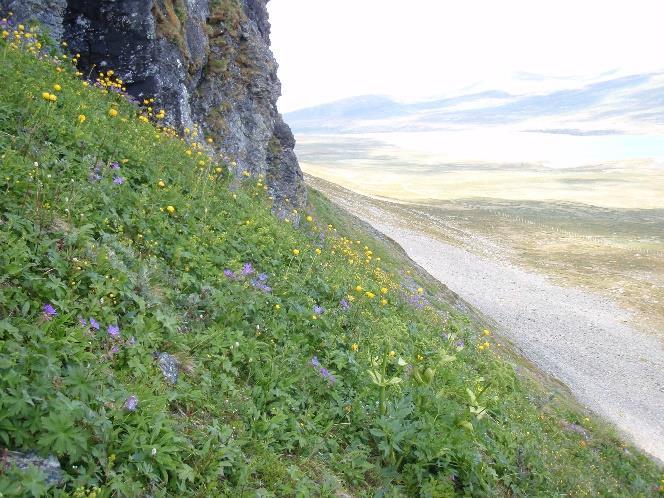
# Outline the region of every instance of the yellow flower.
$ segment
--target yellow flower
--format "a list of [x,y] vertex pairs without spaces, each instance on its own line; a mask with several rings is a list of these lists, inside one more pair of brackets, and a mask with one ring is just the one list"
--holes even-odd
[[315,251],[316,254],[319,255],[323,252],[321,250],[320,248],[316,248]]
[[187,150],[186,153],[187,155],[191,156],[193,152],[191,150]]
[[491,334],[489,330],[488,329],[484,329],[483,334],[485,336],[489,336]]
[[354,352],[358,351],[359,347],[360,346],[356,343],[353,343],[351,346],[351,350]]
[[166,209],[169,214],[173,214],[175,212],[175,208],[172,206],[170,205],[166,207]]
[[55,91],[59,91],[58,92],[62,90],[62,89],[61,85],[57,84],[56,83],[53,87]]
[[280,310],[281,308],[280,304],[275,304],[275,306],[274,306],[276,310]]
[[392,358],[396,356],[395,350],[394,352],[393,350],[388,353],[389,357],[391,357]]
[[50,100],[50,93],[48,92],[43,92],[42,94],[42,98],[46,100]]
[[9,36],[9,32],[3,30],[2,33],[2,38],[4,39],[8,37]]
[[295,256],[299,255],[300,254],[300,250],[298,249],[293,249],[293,251],[292,251]]
[[83,81],[82,84],[85,88],[86,87],[90,84],[86,81]]
[[366,292],[366,294],[365,294],[369,299],[373,299],[375,296],[375,294],[371,292]]
[[161,179],[158,183],[158,185],[160,188],[164,188],[166,185],[164,181],[162,180]]
[[313,220],[312,216],[307,216],[306,219],[306,221],[310,222],[314,221]]
[[363,288],[359,285],[357,285],[355,289],[356,292],[362,292]]
[[389,302],[385,299],[381,299],[381,305],[387,305],[388,303]]
[[354,302],[355,301],[355,297],[351,295],[348,295],[347,297],[350,302]]
[[216,167],[215,170],[216,173],[219,174],[223,172],[221,171],[223,171],[221,167]]
[[247,170],[243,171],[243,173],[242,173],[244,177],[249,177],[250,175],[249,171],[245,171]]
[[57,96],[53,94],[51,94],[49,95],[49,99],[52,103],[53,102],[57,101]]
[[79,124],[80,123],[82,123],[86,121],[86,116],[82,114],[81,113],[78,117]]
[[208,139],[206,140],[208,144],[212,144],[214,142],[213,138],[209,137],[210,138],[206,138]]
[[418,354],[416,358],[419,361],[421,361],[425,358],[420,354]]
[[108,111],[108,115],[111,117],[117,117],[118,115],[118,111],[116,109],[112,108]]
[[315,320],[319,319],[318,318],[317,315],[312,315],[312,319]]
[[418,293],[421,294],[424,292],[423,288],[419,287],[417,290]]
[[388,288],[384,287],[380,289],[380,292],[383,294],[387,294],[388,292]]

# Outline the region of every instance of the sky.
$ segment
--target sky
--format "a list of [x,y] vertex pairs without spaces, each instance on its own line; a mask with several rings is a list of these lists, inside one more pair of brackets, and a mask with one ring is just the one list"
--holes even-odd
[[659,71],[664,67],[663,0],[271,0],[268,4],[270,13],[272,49],[278,62],[282,91],[278,109],[285,112],[353,96],[371,94],[389,95],[399,100],[412,101],[490,89],[534,93],[578,86],[601,77]]

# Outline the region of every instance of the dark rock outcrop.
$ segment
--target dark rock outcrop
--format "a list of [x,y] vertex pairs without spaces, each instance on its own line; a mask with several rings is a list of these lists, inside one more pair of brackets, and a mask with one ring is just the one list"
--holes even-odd
[[61,469],[59,461],[53,455],[47,458],[43,458],[32,452],[27,453],[16,451],[5,451],[0,454],[0,473],[6,469],[16,468],[21,471],[26,471],[32,468],[38,469],[43,473],[45,484],[49,486],[58,485],[62,483],[65,475],[63,470]]
[[207,137],[214,140],[205,147],[229,161],[236,174],[248,171],[254,175],[264,174],[272,195],[279,201],[289,200],[294,205],[303,205],[306,195],[301,171],[294,153],[293,135],[277,110],[276,103],[281,91],[276,62],[269,48],[270,24],[265,0],[0,0],[0,10],[14,10],[16,18],[24,20],[35,19],[44,24],[56,39],[66,41],[71,52],[81,54],[80,65],[83,71],[112,69],[125,83],[128,93],[139,100],[154,97],[167,112],[167,123],[181,130],[188,128],[202,143]]

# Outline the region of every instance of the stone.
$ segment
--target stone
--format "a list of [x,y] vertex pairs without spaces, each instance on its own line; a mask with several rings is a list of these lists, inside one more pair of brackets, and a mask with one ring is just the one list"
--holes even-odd
[[50,456],[46,458],[41,457],[33,452],[5,451],[0,457],[0,466],[8,469],[14,467],[22,471],[26,471],[32,467],[35,467],[44,473],[45,483],[50,486],[55,486],[61,484],[64,478],[64,473],[60,466],[59,462],[55,456]]
[[164,352],[162,352],[157,354],[157,357],[156,357],[165,380],[172,385],[174,385],[177,383],[179,372],[179,364],[177,360],[174,356]]

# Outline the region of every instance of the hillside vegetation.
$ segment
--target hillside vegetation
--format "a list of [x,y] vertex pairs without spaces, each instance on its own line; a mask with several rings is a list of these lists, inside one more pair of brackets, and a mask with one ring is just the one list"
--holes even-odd
[[[440,300],[437,288],[384,241],[375,240],[314,192],[309,210],[281,220],[271,214],[272,201],[261,178],[231,178],[226,165],[208,158],[202,146],[155,125],[164,114],[132,103],[121,93],[122,84],[107,72],[96,86],[83,81],[68,58],[43,55],[45,40],[5,25],[0,43],[0,443],[0,496],[138,497],[279,496],[651,496],[657,492],[662,472],[647,458],[623,444],[595,420],[518,374],[498,353],[500,341]],[[49,480],[38,468],[18,469],[10,457],[17,451],[57,457],[63,473]]]

